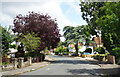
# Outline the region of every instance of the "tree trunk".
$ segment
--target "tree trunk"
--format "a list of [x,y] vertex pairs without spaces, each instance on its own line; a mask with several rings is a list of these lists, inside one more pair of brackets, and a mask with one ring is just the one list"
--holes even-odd
[[76,52],[76,56],[78,56],[78,41],[77,41],[75,46]]

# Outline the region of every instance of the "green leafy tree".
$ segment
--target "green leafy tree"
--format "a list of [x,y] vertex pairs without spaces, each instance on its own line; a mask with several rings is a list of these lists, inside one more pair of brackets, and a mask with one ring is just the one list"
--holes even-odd
[[15,44],[11,45],[10,44],[10,48],[12,48],[16,49],[17,47],[17,45]]
[[105,54],[105,49],[102,47],[98,47],[94,50],[96,51],[100,54]]
[[70,26],[66,26],[66,28],[65,26],[63,30],[64,32],[64,37],[66,38],[66,42],[67,41],[70,43],[75,43],[76,55],[78,55],[78,42],[83,42],[84,40],[82,36],[81,29],[80,31],[81,26],[76,27]]
[[115,56],[116,62],[119,62],[120,58],[120,47],[115,47],[117,48],[113,48],[111,52],[111,54]]
[[120,2],[112,2],[114,3],[108,2],[81,2],[80,7],[81,5],[81,10],[83,19],[86,20],[91,29],[92,32],[92,30],[95,31],[91,33],[94,35],[96,34],[95,30],[97,30],[101,31],[102,37],[102,38],[104,45],[108,51],[110,51],[114,48],[116,47],[120,47],[120,30],[119,32],[120,26],[119,27],[120,21],[120,14],[119,16],[120,8]]
[[[25,35],[21,34],[22,38],[21,37],[20,42],[24,44],[25,48],[29,51],[29,53],[35,52],[36,50],[39,46],[41,44],[40,39],[39,37],[35,37],[38,35],[33,32],[31,33],[29,33]],[[39,51],[36,52],[39,53]],[[30,55],[29,54],[29,56],[30,56]]]
[[82,35],[84,39],[86,44],[84,44],[88,47],[90,43],[94,43],[91,39],[90,41],[91,35],[91,31],[89,25],[82,25],[82,30],[81,28]]
[[2,52],[2,54],[4,57],[9,50],[10,45],[13,41],[13,35],[11,33],[10,35],[11,29],[10,25],[7,29],[7,27],[4,27],[0,26],[0,31],[1,31],[0,35],[1,33],[0,37],[1,36],[0,40],[2,41],[0,45],[0,46],[2,50],[0,52]]
[[64,33],[64,37],[67,39],[65,41],[69,43],[67,44],[71,43],[75,43],[76,55],[78,55],[78,49],[79,51],[78,45],[79,41],[81,43],[86,42],[87,47],[89,44],[90,43],[92,43],[91,39],[90,41],[91,36],[90,31],[91,31],[88,25],[83,25],[81,26],[76,27],[68,26],[64,27],[63,31],[66,31]]

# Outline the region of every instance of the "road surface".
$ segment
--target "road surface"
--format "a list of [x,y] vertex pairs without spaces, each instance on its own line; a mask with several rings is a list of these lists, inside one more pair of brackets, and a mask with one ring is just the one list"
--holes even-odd
[[20,75],[87,75],[92,76],[96,76],[100,77],[98,76],[102,75],[101,67],[100,67],[96,64],[92,64],[85,60],[82,60],[70,57],[57,56],[53,56],[53,57],[55,60],[53,63],[45,67],[39,69],[35,71],[29,72],[22,74]]

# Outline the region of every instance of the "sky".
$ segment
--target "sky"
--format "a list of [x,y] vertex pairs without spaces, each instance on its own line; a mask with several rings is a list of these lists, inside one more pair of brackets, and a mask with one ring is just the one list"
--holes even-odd
[[[60,34],[61,34],[65,33],[63,32],[63,28],[66,26],[75,26],[86,25],[87,23],[82,18],[82,13],[80,12],[80,8],[79,3],[80,5],[80,0],[1,0],[0,5],[0,24],[3,26],[7,26],[12,25],[13,27],[13,21],[16,15],[20,14],[25,15],[27,15],[29,11],[33,11],[37,13],[41,13],[45,14],[47,13],[53,18],[51,19],[55,19],[56,18],[58,25],[58,26],[60,30]],[[64,41],[65,40],[64,37],[61,37],[61,41]]]

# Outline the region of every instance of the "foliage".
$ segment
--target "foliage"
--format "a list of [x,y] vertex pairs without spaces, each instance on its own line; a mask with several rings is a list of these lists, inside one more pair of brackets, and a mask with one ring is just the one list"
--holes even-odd
[[0,40],[2,41],[0,44],[0,46],[2,49],[0,52],[2,52],[2,55],[5,56],[5,55],[9,50],[10,45],[13,41],[13,35],[10,34],[11,30],[11,29],[10,25],[9,28],[7,28],[0,26],[0,32],[1,30],[0,36],[1,36]]
[[89,26],[93,32],[90,33],[94,35],[95,35],[98,33],[94,30],[98,30],[101,31],[103,43],[107,50],[111,51],[112,49],[116,47],[120,47],[120,31],[119,33],[120,25],[119,27],[120,21],[119,22],[120,18],[120,14],[119,16],[120,8],[119,10],[120,6],[119,7],[120,3],[120,2],[112,2],[114,3],[108,2],[81,2],[80,7],[81,5],[81,10],[83,19],[86,20]]
[[42,58],[42,62],[45,58],[45,55],[42,53],[38,53],[37,55],[41,60]]
[[56,52],[63,52],[63,46],[59,46],[61,47],[57,47],[55,51]]
[[41,43],[38,48],[39,52],[40,51],[42,50],[46,47],[50,48],[48,47],[52,46],[52,48],[55,48],[60,40],[60,36],[59,31],[57,24],[56,19],[50,19],[52,18],[48,15],[47,14],[45,15],[33,12],[29,12],[29,14],[24,16],[20,14],[16,16],[16,18],[14,20],[14,30],[13,28],[14,33],[17,33],[17,31],[19,35],[21,33],[25,35],[27,31],[28,32],[30,33],[33,32],[38,34],[36,37],[42,38],[40,39]]
[[65,37],[67,42],[68,40],[70,44],[72,42],[76,43],[75,47],[76,51],[76,55],[78,55],[78,42],[80,39],[81,38],[82,38],[81,34],[79,33],[81,33],[77,28],[70,26],[65,26],[63,30],[64,32],[65,30],[64,34],[64,38]]
[[63,41],[65,42],[60,42],[60,45],[63,45],[64,47],[68,47],[69,43],[68,41]]
[[94,50],[100,54],[105,54],[105,49],[102,47],[98,47]]
[[78,50],[79,50],[78,46],[78,42],[82,43],[83,42],[85,41],[87,45],[88,43],[89,45],[90,39],[89,41],[90,37],[90,32],[89,34],[90,29],[88,25],[84,25],[75,27],[71,26],[65,26],[63,30],[64,32],[64,38],[65,36],[67,43],[68,41],[70,45],[70,43],[75,43],[76,55],[78,55]]
[[0,63],[0,65],[6,65],[10,63],[7,62],[3,62],[5,63]]
[[24,51],[24,47],[22,43],[20,47],[20,44],[17,49],[18,51],[19,52],[23,52]]
[[84,52],[92,53],[92,49],[90,48],[86,48],[86,50]]
[[[75,42],[73,43],[79,42],[77,41],[83,42],[82,33],[81,32],[82,26],[75,27],[71,26],[65,26],[63,30],[64,32],[64,37],[66,38],[66,42],[68,39],[70,43]],[[81,39],[80,40],[80,38],[81,38]]]
[[18,52],[15,53],[15,57],[17,58],[20,57],[24,57],[25,56],[23,43],[20,43],[22,44],[18,46],[18,49],[17,47]]
[[35,51],[39,46],[40,44],[41,46],[40,38],[35,36],[37,36],[38,35],[33,32],[31,34],[29,33],[25,35],[21,34],[22,37],[19,41],[24,44],[25,48],[30,52],[35,52]]
[[16,49],[17,47],[17,45],[15,44],[11,45],[10,44],[10,48],[12,48]]
[[120,47],[115,47],[117,48],[113,48],[111,52],[111,55],[114,55],[117,63],[120,59]]
[[67,53],[68,52],[68,48],[66,46],[64,49],[64,46],[60,46],[56,48],[55,53]]
[[28,56],[32,57],[35,57],[35,53],[33,52],[27,52],[26,54],[25,52],[25,57],[30,57]]

